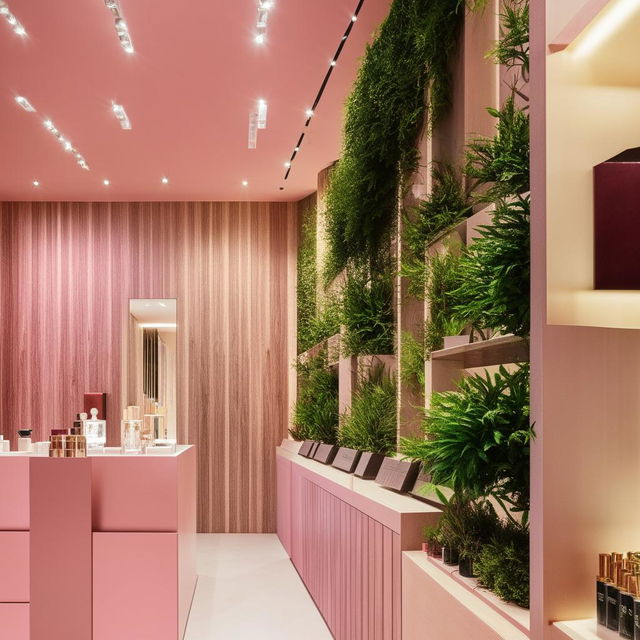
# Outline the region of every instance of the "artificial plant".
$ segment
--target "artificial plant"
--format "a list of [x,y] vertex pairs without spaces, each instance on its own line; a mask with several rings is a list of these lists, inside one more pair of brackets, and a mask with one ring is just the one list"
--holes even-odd
[[339,433],[339,442],[341,446],[359,450],[388,455],[396,450],[397,410],[396,385],[394,380],[385,373],[383,365],[372,367],[367,378],[361,381],[358,390],[354,393],[350,410],[343,418]]
[[450,60],[457,43],[465,7],[464,0],[394,0],[387,18],[381,26],[373,42],[367,49],[346,107],[342,157],[332,172],[326,197],[328,242],[329,246],[325,277],[329,282],[353,259],[364,260],[375,269],[380,248],[386,245],[393,231],[398,195],[404,180],[416,167],[418,158],[416,140],[426,118],[433,124],[442,116],[450,101]]
[[355,356],[375,354],[390,354],[394,352],[394,320],[392,303],[394,290],[393,272],[390,268],[373,273],[364,265],[351,265],[347,271],[345,281],[341,291],[341,321],[345,328],[341,339],[344,356]]
[[294,408],[293,421],[293,427],[290,431],[291,436],[296,440],[314,440],[329,444],[337,444],[339,411],[338,388],[338,376],[327,365],[327,357],[325,352],[297,365],[299,386],[297,401]]
[[491,496],[503,506],[507,517],[515,521],[514,512],[526,512],[523,516],[526,522],[529,506],[529,470],[530,442],[534,434],[529,419],[529,366],[524,363],[511,372],[502,365],[496,373],[475,374],[462,378],[457,384],[457,390],[432,394],[430,409],[426,412],[423,429],[427,439],[403,439],[400,450],[408,457],[423,461],[426,474],[430,474],[433,484],[449,487],[457,494],[468,496],[475,500]]
[[450,303],[453,308],[451,316],[460,323],[492,329],[524,337],[528,336],[530,327],[530,197],[526,195],[498,202],[492,217],[492,224],[480,227],[480,237],[473,242],[459,261],[458,270],[458,286],[451,294]]

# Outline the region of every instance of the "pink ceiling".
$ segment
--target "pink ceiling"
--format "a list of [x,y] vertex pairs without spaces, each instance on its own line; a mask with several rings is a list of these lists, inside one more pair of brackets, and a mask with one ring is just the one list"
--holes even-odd
[[[112,17],[101,0],[9,0],[9,5],[29,34],[21,39],[0,18],[0,200],[296,200],[315,190],[317,171],[338,158],[343,107],[367,41],[388,10],[389,0],[366,0],[286,182],[284,167],[304,126],[306,109],[310,106],[358,0],[276,0],[269,22],[267,43],[260,47],[253,42],[258,0],[120,0],[120,6],[130,30],[136,52],[128,56],[118,44]],[[248,116],[259,97],[269,100],[268,129],[259,131],[257,150],[247,150]],[[92,170],[83,172],[41,123],[49,117],[85,158]],[[112,99],[124,106],[134,128],[130,131],[121,130],[111,110]],[[16,95],[26,96],[39,113],[26,113],[13,101]],[[171,180],[167,186],[160,183],[165,174]],[[35,178],[42,184],[37,189],[31,184]]]

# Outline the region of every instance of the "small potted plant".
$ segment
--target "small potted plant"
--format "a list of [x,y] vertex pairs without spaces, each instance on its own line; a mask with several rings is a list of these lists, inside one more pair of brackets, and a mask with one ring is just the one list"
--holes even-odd
[[423,543],[423,550],[431,557],[442,557],[442,540],[439,527],[437,526],[428,526],[424,528],[423,534],[425,541]]

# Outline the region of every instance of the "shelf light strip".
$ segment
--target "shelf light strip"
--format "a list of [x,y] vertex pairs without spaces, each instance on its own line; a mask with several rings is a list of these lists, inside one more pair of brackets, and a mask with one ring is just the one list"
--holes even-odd
[[[334,55],[331,59],[329,66],[322,83],[311,108],[307,110],[306,114],[307,118],[304,126],[307,128],[310,124],[312,118],[321,100],[328,83],[340,56],[357,20],[365,0],[359,0],[356,8],[342,37]],[[288,179],[292,170],[292,163],[300,150],[305,134],[303,131],[291,155],[284,178],[285,182]]]
[[12,29],[16,35],[22,36],[26,36],[26,31],[24,27],[16,17],[10,10],[8,5],[4,0],[0,0],[0,15],[4,18],[7,23]]
[[114,18],[114,23],[116,32],[121,45],[125,52],[130,54],[135,52],[132,41],[126,21],[125,21],[119,6],[117,0],[104,0],[105,5],[109,10]]

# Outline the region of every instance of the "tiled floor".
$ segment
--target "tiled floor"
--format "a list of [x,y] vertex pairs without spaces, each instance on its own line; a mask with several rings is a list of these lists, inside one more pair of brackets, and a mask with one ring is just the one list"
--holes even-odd
[[279,541],[276,535],[199,534],[198,539],[198,583],[184,640],[301,640],[331,640],[331,635]]

